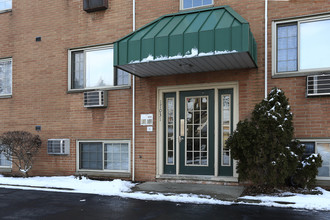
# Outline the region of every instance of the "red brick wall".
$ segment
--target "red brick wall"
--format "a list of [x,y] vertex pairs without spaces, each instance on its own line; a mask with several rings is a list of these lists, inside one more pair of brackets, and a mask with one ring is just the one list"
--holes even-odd
[[[136,153],[135,162],[136,160],[136,179],[141,180],[154,180],[156,173],[156,138],[155,121],[153,132],[147,132],[145,126],[139,126],[140,114],[152,113],[156,116],[157,87],[162,86],[178,85],[235,81],[239,81],[239,116],[241,120],[248,117],[255,104],[263,98],[264,94],[264,88],[263,59],[262,55],[264,48],[263,39],[263,1],[240,1],[215,1],[215,6],[225,5],[229,5],[244,18],[249,21],[254,36],[257,42],[258,50],[258,69],[224,71],[218,72],[204,73],[186,74],[170,76],[146,78],[137,78],[136,85]],[[141,20],[137,11],[137,26],[142,26],[160,16],[168,13],[177,12],[179,5],[179,1],[166,1],[173,2],[173,6],[160,4],[155,10],[146,9],[143,13],[145,15]]]
[[[284,90],[286,95],[289,99],[294,115],[295,136],[299,138],[330,138],[330,99],[328,96],[318,97],[305,97],[306,91],[306,77],[291,77],[287,78],[273,79],[269,80],[269,89],[276,86]],[[271,53],[272,49],[271,34],[272,34],[271,25],[271,21],[278,19],[309,15],[330,12],[330,3],[326,0],[305,1],[299,0],[293,0],[286,2],[278,2],[270,1],[268,15],[269,15],[268,24],[268,33],[269,37],[268,46],[268,77],[271,78]]]
[[[108,91],[108,109],[87,109],[83,107],[83,93],[67,93],[68,82],[68,66],[67,49],[91,45],[111,43],[132,31],[132,1],[114,0],[109,1],[109,10],[90,13],[83,11],[82,0],[31,0],[29,1],[13,1],[13,11],[0,14],[0,58],[13,57],[13,97],[6,99],[0,99],[0,133],[10,130],[25,130],[40,135],[43,141],[42,149],[35,163],[31,174],[40,175],[63,175],[74,174],[76,170],[76,139],[132,139],[132,89]],[[156,173],[156,122],[152,132],[147,132],[145,127],[139,126],[140,114],[151,113],[156,115],[156,92],[158,86],[235,81],[239,81],[239,118],[243,119],[249,116],[255,104],[264,97],[264,0],[215,0],[215,6],[228,5],[248,21],[257,43],[258,61],[258,68],[252,69],[178,75],[164,77],[136,78],[136,180],[154,180]],[[275,19],[330,11],[329,1],[307,1],[294,0],[287,2],[279,2],[269,1],[268,50],[269,89],[276,85],[283,88],[290,100],[294,114],[297,137],[330,137],[329,119],[329,97],[305,98],[305,77],[296,77],[277,79],[271,79],[271,21]],[[163,15],[179,12],[179,0],[145,0],[136,2],[136,28],[140,27]],[[48,138],[71,138],[70,156],[51,156],[46,153],[46,143]],[[40,133],[35,131],[35,125],[42,125]],[[41,42],[34,41],[37,36],[43,37]]]
[[[108,10],[91,13],[86,13],[83,9],[82,0],[32,0],[28,1],[13,1],[13,11],[0,14],[0,58],[7,57],[13,57],[13,98],[0,99],[0,133],[11,130],[25,130],[40,135],[43,142],[41,151],[35,161],[31,175],[63,175],[74,174],[76,170],[76,139],[131,139],[132,116],[131,103],[131,89],[117,90],[108,91],[109,108],[99,109],[88,109],[83,107],[83,93],[67,93],[68,83],[68,49],[83,46],[111,43],[132,31],[132,1],[111,0]],[[55,156],[47,154],[47,142],[48,138],[71,138],[70,156]],[[41,132],[35,132],[35,125],[41,125]],[[34,40],[38,36],[42,37],[41,43]]]

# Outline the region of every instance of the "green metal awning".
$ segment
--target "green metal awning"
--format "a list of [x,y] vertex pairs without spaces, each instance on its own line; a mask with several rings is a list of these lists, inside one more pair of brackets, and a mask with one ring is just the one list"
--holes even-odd
[[173,14],[163,16],[159,18],[130,34],[120,39],[114,43],[114,63],[116,67],[141,77],[177,74],[183,73],[202,72],[232,69],[253,68],[257,67],[257,54],[256,43],[249,26],[249,23],[231,8],[228,6],[217,7]]

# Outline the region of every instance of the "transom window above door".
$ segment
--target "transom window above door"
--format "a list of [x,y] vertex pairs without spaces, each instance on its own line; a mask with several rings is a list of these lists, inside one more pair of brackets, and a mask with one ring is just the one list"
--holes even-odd
[[277,48],[273,52],[273,74],[278,75],[305,75],[302,73],[329,71],[330,69],[330,45],[329,41],[330,37],[330,16],[321,16],[317,17],[312,17],[297,19],[293,19],[285,21],[274,22],[273,35],[273,48]]
[[181,0],[181,10],[183,10],[195,8],[206,6],[210,6],[213,5],[213,0]]
[[70,66],[69,71],[69,90],[84,90],[102,88],[109,88],[117,86],[125,86],[129,85],[130,81],[130,77],[128,73],[124,71],[114,68],[113,63],[113,46],[104,46],[102,47],[92,47],[88,48],[78,49],[69,50],[69,62]]

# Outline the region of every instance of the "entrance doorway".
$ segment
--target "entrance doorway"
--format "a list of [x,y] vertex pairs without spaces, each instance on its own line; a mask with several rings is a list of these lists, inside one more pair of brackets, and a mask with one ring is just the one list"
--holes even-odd
[[234,176],[234,171],[233,161],[231,157],[230,150],[226,146],[226,141],[234,129],[234,103],[234,88],[205,88],[207,89],[166,92],[161,93],[162,99],[161,107],[164,107],[160,111],[164,113],[161,115],[162,127],[162,141],[161,146],[163,158],[163,169],[161,173],[165,174],[184,175],[198,175],[232,177]]

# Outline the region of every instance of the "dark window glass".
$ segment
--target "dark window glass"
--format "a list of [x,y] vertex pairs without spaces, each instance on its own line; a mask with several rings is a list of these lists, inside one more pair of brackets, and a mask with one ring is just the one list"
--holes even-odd
[[305,152],[303,154],[303,159],[307,158],[308,157],[312,154],[315,153],[315,142],[300,142],[302,143],[300,144],[305,146]]
[[84,62],[85,64],[84,57],[84,52],[82,51],[74,51],[76,52],[72,52],[72,67],[71,71],[72,75],[72,88],[75,89],[80,89],[84,88]]
[[130,80],[129,73],[125,71],[120,69],[116,69],[116,85],[120,86],[121,85],[128,85],[129,83],[129,78]]
[[98,170],[102,170],[103,169],[102,164],[102,143],[96,142],[95,143],[89,142],[84,142],[86,143],[81,143],[79,144],[80,162],[80,169]]

